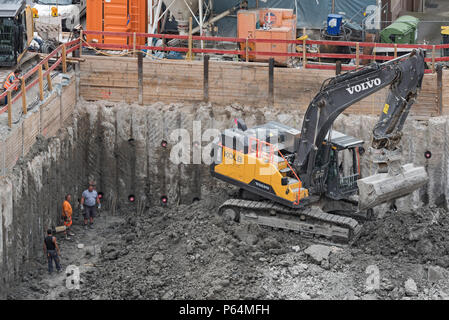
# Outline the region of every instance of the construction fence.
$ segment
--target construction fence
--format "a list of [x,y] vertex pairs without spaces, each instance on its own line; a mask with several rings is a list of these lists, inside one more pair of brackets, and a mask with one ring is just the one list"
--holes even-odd
[[[77,90],[85,100],[101,100],[145,104],[156,102],[209,102],[220,105],[238,104],[256,106],[270,106],[305,111],[325,79],[335,76],[337,65],[307,62],[310,57],[355,59],[356,65],[341,65],[342,70],[356,69],[363,60],[389,60],[397,56],[396,48],[423,48],[432,54],[426,60],[430,66],[425,75],[422,90],[417,102],[412,108],[411,116],[420,119],[449,114],[449,91],[445,84],[449,83],[449,70],[435,67],[436,62],[449,61],[449,57],[436,57],[437,50],[449,47],[449,45],[401,45],[303,40],[275,40],[226,38],[172,35],[85,31],[79,38],[60,46],[22,77],[21,91],[10,99],[10,104],[0,109],[0,114],[9,112],[21,102],[24,120],[13,126],[9,117],[10,132],[0,143],[0,175],[6,174],[21,156],[26,155],[36,140],[38,134],[48,137],[54,136],[71,116],[76,103]],[[292,42],[303,48],[303,52],[286,53],[272,52],[250,52],[254,54],[271,56],[286,55],[302,58],[302,68],[278,68],[272,63],[210,61],[208,54],[234,54],[249,58],[249,50],[226,50],[194,48],[191,41],[226,41],[242,43],[258,42]],[[51,72],[61,64],[63,73],[67,72],[68,55],[78,51],[82,46],[96,49],[125,50],[122,55],[133,55],[126,58],[113,53],[106,56],[84,55],[77,61],[80,65],[79,88],[72,75],[68,85],[63,86],[60,91],[51,89]],[[325,44],[361,47],[389,47],[394,49],[394,56],[376,56],[375,49],[371,55],[355,54],[351,55],[316,53],[307,52],[306,47],[312,44]],[[348,108],[347,114],[359,114],[378,115],[385,99],[387,89],[383,89]],[[149,50],[157,50],[186,52],[191,58],[193,53],[205,54],[202,60],[143,59],[143,53]],[[135,44],[137,37],[188,40],[189,48],[161,46],[144,46]],[[83,40],[85,34],[128,38],[128,45],[96,43]],[[41,103],[39,109],[27,114],[28,103],[27,96],[35,85],[38,89],[36,93]],[[50,95],[44,99],[44,82],[49,86]],[[0,98],[11,94],[9,89]],[[50,59],[56,60],[49,66]]]
[[[400,50],[422,48],[427,54],[425,60],[428,66],[418,100],[411,110],[411,116],[424,119],[449,113],[449,90],[443,90],[449,76],[448,70],[438,67],[438,63],[449,61],[449,57],[438,57],[437,53],[449,45],[417,45],[338,41],[310,40],[246,39],[222,37],[93,31],[83,31],[80,39],[87,38],[90,42],[80,40],[82,47],[91,47],[92,51],[107,50],[121,50],[120,55],[131,55],[135,58],[95,56],[83,55],[84,60],[81,64],[81,75],[80,94],[87,100],[103,100],[133,102],[138,100],[141,105],[158,101],[167,102],[191,102],[205,101],[223,105],[235,103],[257,106],[273,106],[277,108],[293,108],[305,111],[324,81],[342,71],[353,70],[371,61],[387,61],[398,57]],[[347,113],[378,115],[385,100],[387,89],[383,89],[348,108]],[[249,62],[249,56],[265,56],[269,57],[286,56],[298,58],[303,62],[300,68],[288,68],[276,67],[271,63]],[[284,43],[295,44],[303,52],[262,52],[250,51],[251,45],[257,42],[270,44]],[[312,45],[321,46],[347,46],[355,48],[356,52],[352,54],[309,52],[308,48]],[[173,51],[186,53],[186,60],[154,59],[142,59],[142,55],[151,54],[152,51]],[[199,47],[199,41],[210,42],[231,42],[244,45],[245,50],[236,49],[232,50]],[[247,62],[229,62],[209,60],[208,54],[238,55]],[[162,39],[162,46],[137,45],[139,37],[143,37],[151,43],[151,39]],[[319,62],[328,58],[335,59],[351,59],[355,64],[349,65]],[[188,42],[188,47],[165,45],[174,40],[183,40]],[[390,48],[391,56],[377,54],[378,48]],[[194,53],[203,55],[203,59],[199,60],[190,59]],[[368,48],[371,54],[362,54],[360,48]],[[128,44],[117,44],[123,39]]]

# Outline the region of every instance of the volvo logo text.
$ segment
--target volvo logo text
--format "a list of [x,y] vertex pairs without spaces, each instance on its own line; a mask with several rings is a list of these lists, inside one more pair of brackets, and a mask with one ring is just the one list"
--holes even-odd
[[362,91],[364,91],[375,86],[379,86],[381,84],[381,80],[380,78],[376,78],[365,82],[345,89],[352,95],[354,92],[358,93]]

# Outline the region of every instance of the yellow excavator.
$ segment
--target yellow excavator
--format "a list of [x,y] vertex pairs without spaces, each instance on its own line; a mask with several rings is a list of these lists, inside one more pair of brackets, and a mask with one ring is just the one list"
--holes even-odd
[[[401,165],[400,142],[404,123],[421,87],[425,69],[424,54],[421,49],[381,64],[374,63],[327,80],[323,84],[320,90],[311,102],[305,114],[301,131],[277,122],[271,122],[248,129],[243,120],[235,119],[236,127],[227,129],[214,141],[212,150],[213,162],[210,169],[213,176],[240,188],[239,196],[223,203],[218,210],[220,214],[235,221],[245,220],[269,227],[296,231],[308,236],[323,237],[333,242],[353,243],[361,233],[360,218],[368,218],[375,206],[409,194],[427,183],[428,177],[424,167],[416,167],[412,164]],[[351,105],[387,86],[391,86],[383,110],[373,130],[373,140],[367,153],[377,168],[376,174],[365,178],[361,178],[360,159],[364,152],[364,141],[332,129],[335,119]]]

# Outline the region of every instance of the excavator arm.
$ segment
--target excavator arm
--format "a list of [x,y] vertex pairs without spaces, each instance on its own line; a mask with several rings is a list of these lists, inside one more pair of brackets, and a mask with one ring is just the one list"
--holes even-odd
[[[316,157],[324,141],[336,118],[350,106],[368,96],[390,85],[387,99],[381,113],[380,117],[373,130],[373,139],[371,149],[378,151],[377,155],[385,156],[385,152],[394,152],[401,138],[402,128],[405,121],[421,87],[425,66],[423,50],[419,49],[408,54],[381,64],[372,64],[351,72],[340,75],[326,81],[319,92],[312,101],[306,111],[300,137],[294,164],[300,176],[304,186],[308,188],[313,187],[313,175]],[[389,161],[379,159],[379,163],[384,163]],[[418,187],[423,183],[417,183]]]

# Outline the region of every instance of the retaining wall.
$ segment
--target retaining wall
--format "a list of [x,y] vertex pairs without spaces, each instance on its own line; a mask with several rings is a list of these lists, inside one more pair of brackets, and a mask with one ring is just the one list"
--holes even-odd
[[[268,65],[263,63],[227,62],[210,61],[208,69],[207,93],[205,94],[203,61],[149,60],[144,59],[143,65],[142,84],[143,105],[160,101],[168,103],[177,102],[200,102],[205,100],[220,105],[226,105],[237,103],[257,107],[270,105]],[[103,99],[118,102],[122,101],[130,103],[138,102],[139,88],[137,58],[86,57],[81,64],[81,75],[80,94],[84,99],[94,101]],[[275,108],[305,111],[325,80],[336,75],[334,71],[308,69],[274,68],[273,87],[273,99]],[[449,114],[449,104],[448,89],[449,71],[443,69],[439,83],[443,86],[443,95],[438,89],[438,74],[428,74],[424,76],[423,87],[417,102],[411,110],[411,115],[420,118]],[[364,114],[379,115],[384,104],[387,89],[383,89],[348,108],[345,114]]]
[[66,79],[63,79],[59,85],[55,82],[55,88],[47,97],[44,101],[26,114],[22,115],[22,119],[10,129],[8,133],[0,137],[0,176],[5,175],[12,169],[19,158],[27,154],[35,142],[38,135],[48,138],[55,136],[58,130],[72,120],[76,101],[76,83],[74,73],[70,73]]

